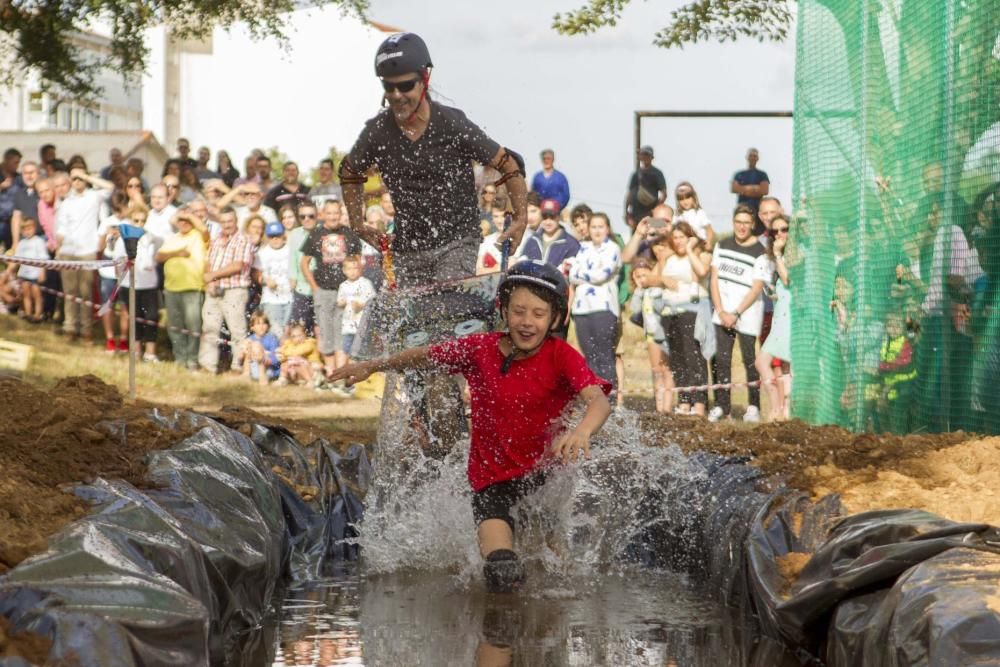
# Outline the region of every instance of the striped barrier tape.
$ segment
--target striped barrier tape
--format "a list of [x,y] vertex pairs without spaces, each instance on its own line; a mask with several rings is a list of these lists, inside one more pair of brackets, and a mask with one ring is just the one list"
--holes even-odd
[[126,257],[110,260],[82,260],[76,261],[51,259],[47,260],[13,256],[5,256],[1,258],[4,262],[40,268],[60,270],[95,270],[103,268],[124,266],[127,262]]
[[[41,291],[58,296],[62,297],[75,303],[93,308],[99,308],[98,314],[102,315],[110,311],[111,305],[113,305],[117,289],[105,304],[99,305],[91,301],[56,290],[43,285],[38,285]],[[163,329],[172,330],[199,338],[203,336],[202,332],[198,331],[194,331],[171,325],[163,325],[158,322],[138,317],[135,317],[136,322],[152,325]],[[217,342],[226,345],[232,345],[231,341],[225,339],[218,336],[214,336]],[[107,306],[107,310],[103,309]]]

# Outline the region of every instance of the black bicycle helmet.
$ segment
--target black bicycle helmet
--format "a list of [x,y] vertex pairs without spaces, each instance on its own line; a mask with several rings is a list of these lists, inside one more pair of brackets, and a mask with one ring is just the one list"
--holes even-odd
[[428,48],[422,38],[413,33],[405,32],[392,35],[383,41],[377,51],[375,59],[375,72],[378,77],[394,76],[411,73],[422,73],[428,68],[433,67]]
[[553,304],[554,315],[564,319],[568,304],[568,285],[562,273],[554,267],[539,260],[527,260],[519,262],[512,267],[499,285],[497,291],[497,300],[503,310],[508,304],[510,295],[514,288],[519,285],[532,286],[544,290],[539,295],[546,294],[550,295],[550,299],[545,299]]

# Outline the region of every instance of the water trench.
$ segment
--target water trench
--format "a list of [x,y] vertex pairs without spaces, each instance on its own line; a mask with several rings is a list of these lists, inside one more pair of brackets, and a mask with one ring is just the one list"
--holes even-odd
[[[443,458],[427,457],[409,440],[404,405],[415,397],[398,387],[384,414],[382,432],[373,452],[376,474],[368,492],[360,539],[361,562],[345,564],[332,577],[297,582],[284,592],[274,638],[275,654],[272,665],[609,665],[746,666],[780,665],[787,657],[778,646],[755,635],[745,609],[724,604],[744,600],[725,578],[713,580],[708,570],[729,561],[737,569],[741,560],[730,544],[715,544],[715,554],[707,546],[701,519],[709,513],[742,521],[768,497],[756,491],[758,473],[745,465],[732,466],[741,473],[728,476],[735,494],[723,500],[717,458],[687,457],[676,447],[650,449],[640,444],[638,414],[618,411],[595,440],[590,460],[557,468],[543,487],[520,504],[517,549],[527,566],[528,581],[516,595],[492,595],[485,592],[465,470],[467,442]],[[733,512],[712,511],[731,503]]]

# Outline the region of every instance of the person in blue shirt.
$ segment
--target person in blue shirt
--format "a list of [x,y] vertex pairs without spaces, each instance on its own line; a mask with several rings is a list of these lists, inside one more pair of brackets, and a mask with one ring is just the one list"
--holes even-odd
[[[560,208],[557,202],[551,198],[540,202],[541,222],[537,231],[529,237],[523,252],[515,261],[528,260],[541,261],[559,270],[564,276],[568,275],[571,263],[580,251],[580,243],[561,226],[559,216]],[[568,317],[553,330],[553,334],[565,340],[568,329],[569,321]]]
[[542,200],[551,199],[558,202],[560,209],[565,208],[570,198],[570,190],[568,181],[564,174],[554,168],[554,150],[545,148],[540,155],[543,168],[534,175],[531,184],[531,191],[536,192]]
[[756,168],[759,157],[759,151],[755,148],[749,148],[746,156],[748,168],[735,174],[731,183],[731,192],[738,195],[737,205],[743,204],[749,206],[756,214],[761,198],[769,194],[769,182],[768,175],[763,171]]

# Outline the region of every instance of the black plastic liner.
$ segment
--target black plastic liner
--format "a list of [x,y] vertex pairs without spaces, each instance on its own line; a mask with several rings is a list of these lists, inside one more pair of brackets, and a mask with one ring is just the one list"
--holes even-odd
[[[276,590],[286,581],[313,579],[334,572],[337,563],[358,558],[356,536],[372,472],[363,445],[353,445],[343,455],[322,439],[303,447],[283,428],[254,425],[249,437],[213,419],[182,412],[151,417],[168,426],[181,421],[203,428],[171,449],[152,454],[148,461],[150,489],[139,490],[124,482],[100,480],[77,491],[99,507],[95,512],[52,537],[49,550],[20,564],[0,580],[0,610],[16,632],[27,630],[53,639],[49,662],[113,667],[143,665],[260,665],[271,656],[262,631]],[[841,519],[842,509],[836,496],[814,503],[800,493],[778,488],[745,459],[702,454],[689,460],[702,474],[655,486],[643,499],[644,529],[622,551],[630,561],[687,572],[716,591],[719,601],[736,608],[764,635],[753,657],[753,665],[786,664],[777,640],[794,649],[800,662],[856,667],[1000,665],[1000,612],[997,601],[1000,576],[1000,530],[981,524],[960,524],[912,510],[871,512]],[[781,574],[780,561],[791,553],[812,555],[793,583]],[[24,666],[21,658],[3,658],[0,667]]]
[[[983,524],[959,524],[919,510],[874,511],[851,516],[837,522],[817,547],[776,526],[787,525],[788,512],[769,513],[766,507],[752,527],[750,541],[750,575],[765,631],[825,659],[828,665],[879,667],[910,665],[1000,665],[1000,540],[999,529]],[[791,587],[777,573],[774,563],[791,550],[813,554]]]
[[[689,460],[706,474],[695,481],[655,485],[643,500],[644,514],[651,517],[644,530],[624,549],[624,557],[636,562],[686,572],[710,587],[721,602],[746,612],[745,619],[767,637],[775,638],[792,649],[803,664],[854,667],[1000,665],[1000,530],[984,524],[960,524],[917,510],[878,511],[842,518],[843,510],[836,495],[813,503],[803,493],[773,487],[760,471],[746,464],[746,460],[699,453]],[[793,551],[809,561],[793,583],[784,577],[778,562]]]
[[[186,412],[168,416],[153,414],[153,418],[169,426],[182,419],[202,429],[170,449],[154,453],[147,460],[150,488],[141,491],[124,482],[100,480],[78,492],[99,506],[95,512],[54,535],[46,552],[23,562],[0,580],[0,613],[10,619],[13,631],[30,631],[53,639],[50,662],[108,667],[143,665],[260,665],[271,656],[261,631],[276,591],[289,573],[298,577],[318,576],[328,560],[356,558],[358,548],[342,541],[355,535],[353,525],[361,517],[361,495],[371,474],[363,447],[355,446],[343,458],[324,440],[303,449],[285,430],[255,425],[251,439],[213,420]],[[315,489],[315,500],[306,503],[274,472]],[[0,659],[0,665],[24,665],[22,658]]]

